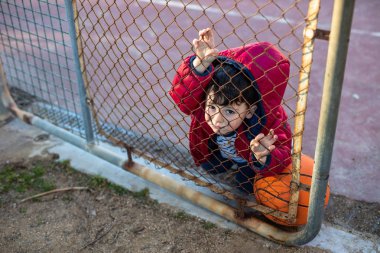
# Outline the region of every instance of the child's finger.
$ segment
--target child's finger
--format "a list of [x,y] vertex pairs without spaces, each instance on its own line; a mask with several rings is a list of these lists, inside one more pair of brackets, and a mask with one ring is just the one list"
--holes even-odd
[[268,149],[269,153],[273,151],[275,149],[275,145],[272,145],[268,147]]
[[251,140],[250,144],[251,148],[256,147],[258,143],[254,138],[253,140]]
[[199,37],[202,39],[204,39],[205,35],[206,37],[208,32],[209,32],[210,28],[205,28],[207,29],[203,29],[199,31]]
[[252,152],[256,155],[260,154],[263,151],[265,151],[265,149],[258,141],[252,140],[250,144],[250,148]]
[[193,41],[193,45],[195,48],[199,47],[199,40],[198,39],[194,39]]
[[213,30],[212,32],[211,28],[207,28],[205,34],[205,35],[207,38],[207,40],[210,40],[210,42],[213,37]]
[[278,137],[277,135],[272,135],[268,134],[266,137],[266,140],[271,143],[275,143],[273,142],[277,141]]
[[270,130],[267,136],[266,135],[266,140],[272,142],[273,144],[276,140],[277,142],[278,137],[275,133],[274,135],[274,131],[275,130],[271,129]]
[[272,145],[266,148],[262,151],[254,151],[255,156],[259,159],[265,156],[267,156],[276,148],[274,147],[276,146]]
[[254,140],[258,141],[258,142],[266,136],[262,133],[261,133],[255,137]]

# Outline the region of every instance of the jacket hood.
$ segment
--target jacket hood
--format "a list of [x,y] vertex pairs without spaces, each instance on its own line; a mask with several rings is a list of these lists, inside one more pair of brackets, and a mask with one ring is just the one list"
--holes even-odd
[[231,65],[238,69],[243,71],[246,76],[251,79],[259,92],[260,100],[255,115],[250,119],[251,123],[258,122],[255,127],[251,128],[250,131],[255,137],[261,130],[262,126],[265,126],[268,119],[267,115],[271,115],[282,103],[283,96],[288,82],[290,65],[288,59],[270,43],[265,42],[255,44],[231,49],[221,52],[216,62],[223,62]]

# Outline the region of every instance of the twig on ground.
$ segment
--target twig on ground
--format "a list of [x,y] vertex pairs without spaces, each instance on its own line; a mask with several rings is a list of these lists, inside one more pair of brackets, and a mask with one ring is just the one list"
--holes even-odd
[[27,198],[21,200],[20,203],[25,202],[29,200],[37,198],[51,194],[57,193],[60,192],[70,191],[77,190],[87,190],[90,188],[86,187],[68,187],[66,188],[56,189],[49,191],[37,194]]
[[97,237],[92,241],[86,244],[77,251],[80,251],[94,244],[102,238],[112,230],[112,229],[115,225],[115,221],[113,221],[113,222],[110,226],[104,233]]

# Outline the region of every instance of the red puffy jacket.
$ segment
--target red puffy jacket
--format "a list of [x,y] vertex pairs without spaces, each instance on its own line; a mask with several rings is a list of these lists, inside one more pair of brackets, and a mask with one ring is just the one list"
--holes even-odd
[[[289,60],[271,44],[267,42],[261,43],[255,43],[236,48],[226,50],[219,53],[218,60],[232,65],[240,69],[253,80],[261,96],[255,116],[246,120],[237,130],[237,135],[235,146],[238,155],[246,160],[254,171],[265,176],[280,172],[291,163],[291,131],[287,121],[287,116],[281,104],[288,80],[289,74]],[[187,57],[179,68],[174,78],[172,87],[169,93],[182,112],[192,117],[189,134],[190,150],[196,165],[207,166],[215,163],[215,144],[213,140],[215,134],[205,120],[205,91],[212,76],[214,68],[212,64],[204,74],[197,73],[192,66],[192,61],[196,56]],[[250,141],[261,132],[267,135],[270,129],[273,129],[278,138],[275,144],[276,148],[268,155],[266,164],[262,165],[258,162],[250,149]]]

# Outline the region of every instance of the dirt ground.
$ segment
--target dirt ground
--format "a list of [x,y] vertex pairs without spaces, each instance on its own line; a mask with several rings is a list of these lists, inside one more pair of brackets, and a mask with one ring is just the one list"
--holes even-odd
[[[56,162],[53,155],[48,158],[36,157],[28,160],[2,164],[0,168],[1,189],[0,202],[1,229],[0,236],[0,252],[248,252],[325,252],[319,249],[284,247],[260,237],[250,232],[238,232],[218,227],[214,224],[191,216],[170,206],[160,204],[149,198],[149,192],[145,190],[134,193],[125,190],[98,177],[91,177],[75,171],[71,168],[68,162]],[[40,198],[23,201],[24,198],[32,196],[40,192],[77,186],[89,188],[80,190],[73,190],[46,195]]]
[[[68,162],[56,162],[56,154],[44,158],[38,157],[22,161],[0,164],[0,218],[0,252],[249,252],[327,252],[317,248],[305,247],[299,248],[282,246],[247,231],[234,231],[218,227],[214,224],[189,215],[168,205],[160,204],[150,198],[147,190],[133,193],[109,183],[103,179],[82,174],[73,170]],[[379,206],[368,204],[357,205],[354,200],[348,210],[361,209],[355,217],[336,209],[343,200],[339,197],[333,196],[334,207],[327,211],[327,220],[343,226],[347,224],[353,229],[379,234],[379,226],[367,226],[375,221],[368,218],[368,212],[379,212]],[[86,187],[87,189],[73,189],[43,196],[39,198],[22,201],[27,197],[54,189],[62,189],[68,187]]]

